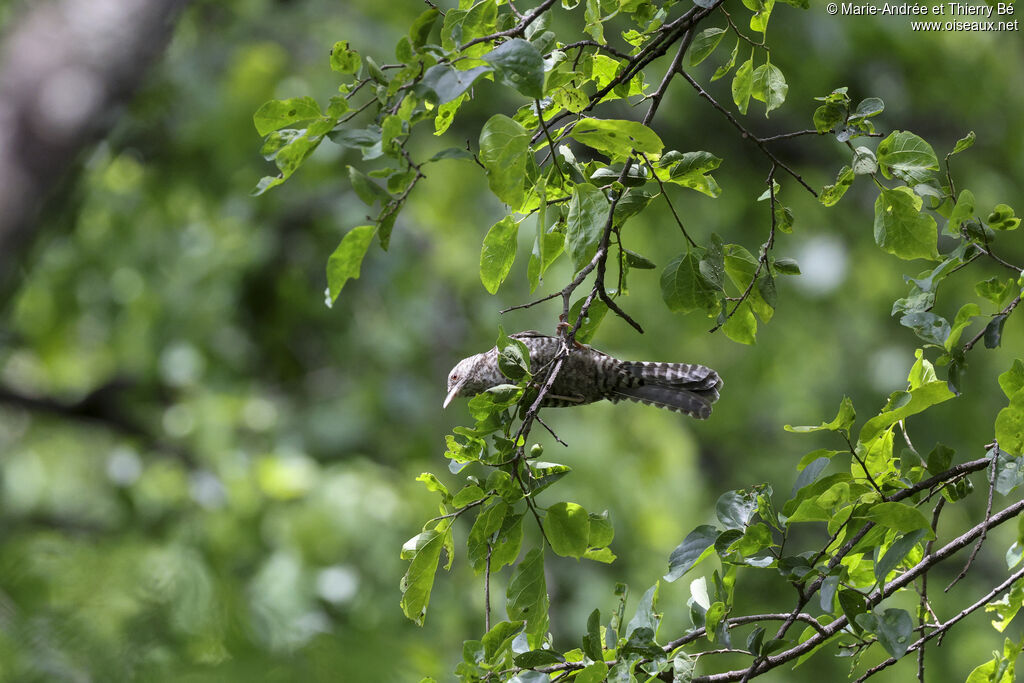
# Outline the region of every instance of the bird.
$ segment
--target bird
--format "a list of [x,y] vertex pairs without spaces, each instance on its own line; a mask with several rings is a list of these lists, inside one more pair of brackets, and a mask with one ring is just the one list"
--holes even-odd
[[[587,345],[577,343],[573,351],[569,354],[541,404],[546,407],[560,407],[582,405],[605,399],[615,403],[625,399],[682,413],[698,419],[707,419],[711,413],[711,405],[717,400],[723,383],[717,372],[703,365],[684,363],[631,361],[620,360]],[[495,347],[488,351],[464,358],[450,372],[447,383],[448,393],[442,407],[447,408],[454,398],[472,396],[509,381],[498,368],[499,349]],[[553,361],[565,344],[562,339],[533,331],[526,331],[508,335],[523,342],[529,351],[531,370],[536,377]]]

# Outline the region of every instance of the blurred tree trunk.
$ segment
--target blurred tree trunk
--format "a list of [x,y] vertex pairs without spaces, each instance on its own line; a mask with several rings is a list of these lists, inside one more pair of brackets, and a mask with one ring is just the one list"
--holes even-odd
[[83,150],[105,136],[116,122],[120,108],[136,92],[148,68],[159,58],[168,43],[175,21],[188,0],[55,0],[37,3],[9,27],[0,50],[0,292],[7,292],[20,276],[20,261],[33,238],[40,209]]

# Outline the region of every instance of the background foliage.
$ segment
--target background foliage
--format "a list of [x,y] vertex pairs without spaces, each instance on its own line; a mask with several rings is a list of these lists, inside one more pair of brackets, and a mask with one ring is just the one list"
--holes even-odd
[[[446,161],[429,168],[396,225],[388,255],[374,248],[331,310],[324,305],[324,260],[351,226],[366,224],[366,209],[344,176],[359,154],[323,144],[285,187],[252,199],[253,179],[275,172],[258,158],[251,113],[269,99],[335,93],[339,80],[328,68],[330,48],[343,38],[382,65],[423,6],[417,3],[199,2],[188,11],[162,65],[109,139],[84,159],[79,178],[51,202],[19,288],[4,300],[0,339],[2,511],[0,538],[0,676],[7,680],[234,680],[410,680],[426,674],[445,680],[461,658],[462,642],[482,632],[483,593],[464,561],[436,582],[426,629],[413,626],[398,609],[398,580],[406,570],[396,551],[437,504],[415,476],[441,468],[444,432],[466,420],[463,405],[442,413],[443,378],[456,359],[491,346],[496,328],[553,330],[555,308],[497,315],[497,309],[529,300],[524,263],[519,262],[495,299],[479,283],[480,242],[503,212],[470,161]],[[880,253],[870,237],[875,191],[858,180],[838,210],[826,210],[789,183],[786,200],[799,218],[792,235],[779,235],[776,254],[798,258],[804,275],[779,281],[779,309],[751,347],[729,342],[701,317],[666,314],[656,271],[633,271],[628,309],[646,328],[643,337],[610,315],[593,343],[625,357],[707,362],[727,380],[712,421],[698,424],[637,405],[599,405],[545,416],[571,448],[563,458],[575,471],[560,483],[561,493],[592,511],[610,510],[619,558],[610,566],[551,557],[547,564],[554,642],[571,648],[594,606],[614,610],[616,581],[633,587],[628,614],[684,535],[709,517],[719,493],[763,481],[786,494],[803,453],[835,442],[785,433],[780,425],[829,421],[843,396],[877,410],[891,391],[903,389],[917,341],[888,311],[918,268]],[[898,19],[841,18],[780,7],[772,25],[772,60],[787,74],[787,103],[766,121],[753,110],[747,125],[766,134],[810,127],[817,97],[840,85],[885,99],[887,129],[912,129],[945,151],[972,129],[978,143],[952,163],[984,207],[1009,200],[1024,181],[1024,133],[1017,123],[1024,101],[1024,50],[1017,34],[913,33]],[[709,149],[727,161],[715,175],[725,192],[719,200],[679,193],[675,204],[699,243],[715,231],[748,246],[764,240],[763,203],[729,200],[761,194],[767,169],[757,149],[739,139],[716,112],[677,83],[662,104],[657,133],[674,149]],[[971,459],[984,455],[975,435],[1007,403],[995,379],[1019,355],[1022,320],[1009,317],[1001,349],[973,353],[962,398],[927,413],[913,429]],[[980,612],[930,654],[938,680],[960,680],[1002,641]],[[665,265],[682,248],[678,231],[665,208],[655,205],[631,226],[630,246]],[[814,139],[814,144],[782,143],[778,152],[816,188],[831,182],[846,152],[838,142]],[[521,102],[509,90],[481,81],[482,96],[460,109],[448,139],[471,139],[495,110],[511,114]],[[1015,529],[999,528],[959,590],[978,596],[1006,575],[1001,550],[1014,542]],[[663,630],[680,633],[689,623],[686,582],[662,585]],[[850,664],[823,654],[773,680],[839,678]],[[949,280],[949,302],[975,299],[973,279]],[[981,515],[986,501],[976,496],[949,515]],[[418,159],[452,145],[422,135]],[[572,277],[562,262],[544,278],[549,288]],[[744,592],[748,611],[763,609],[755,583]],[[1003,257],[1020,264],[1024,249],[1010,240]],[[730,101],[727,78],[711,88],[720,102]],[[906,681],[904,664],[878,677]],[[549,456],[562,448],[537,431]],[[715,63],[694,71],[706,83]],[[954,607],[936,594],[936,609]],[[456,526],[459,547],[469,529]]]

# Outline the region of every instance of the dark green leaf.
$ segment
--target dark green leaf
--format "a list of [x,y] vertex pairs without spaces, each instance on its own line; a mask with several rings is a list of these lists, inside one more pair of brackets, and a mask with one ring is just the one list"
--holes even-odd
[[464,71],[460,71],[447,64],[439,64],[428,68],[423,77],[415,87],[416,94],[426,99],[432,100],[438,105],[442,105],[457,99],[473,85],[475,81],[485,74],[493,72],[492,66],[480,66]]
[[696,250],[677,257],[667,265],[662,273],[660,282],[663,298],[670,311],[686,313],[695,310],[702,310],[710,315],[718,310],[718,296],[717,289],[701,271],[700,258]]
[[877,562],[874,567],[876,581],[882,584],[889,573],[895,569],[906,556],[925,535],[925,530],[918,530],[906,534],[895,541],[881,558]]
[[894,658],[898,659],[904,655],[911,642],[911,636],[913,632],[913,621],[909,613],[903,609],[889,608],[881,615],[866,613],[857,616],[857,624],[869,632],[874,633],[887,652]]
[[937,474],[945,471],[949,469],[952,463],[952,458],[956,451],[940,443],[936,445],[926,458],[926,467],[931,474]]
[[687,536],[680,545],[673,550],[669,559],[669,571],[663,578],[667,581],[672,582],[684,575],[690,569],[708,555],[720,532],[717,528],[709,525],[703,525],[698,527]]
[[537,648],[541,645],[548,626],[548,599],[544,574],[544,557],[542,548],[535,548],[528,552],[521,562],[515,567],[506,592],[506,610],[510,620],[526,620],[527,630],[531,647]]
[[984,343],[986,348],[994,349],[999,347],[1001,342],[1002,333],[1007,314],[1000,314],[993,317],[984,329]]
[[565,239],[565,249],[572,259],[575,271],[579,271],[591,261],[596,253],[609,215],[609,204],[603,192],[591,184],[582,183],[575,186],[570,200]]
[[727,529],[743,530],[750,522],[758,508],[757,491],[753,489],[729,491],[720,496],[716,503],[715,510],[718,521]]
[[537,48],[526,40],[517,38],[507,41],[480,58],[493,66],[502,83],[514,88],[523,95],[538,100],[543,96],[544,76],[544,63],[543,58]]

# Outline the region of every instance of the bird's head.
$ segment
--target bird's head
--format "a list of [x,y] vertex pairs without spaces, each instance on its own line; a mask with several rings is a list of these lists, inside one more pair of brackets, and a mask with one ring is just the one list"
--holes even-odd
[[[448,392],[442,408],[447,408],[451,401],[458,396],[473,396],[500,382],[500,373],[497,379],[490,376],[497,373],[496,359],[491,357],[493,353],[488,352],[474,355],[463,359],[452,369],[448,376],[447,385]],[[490,366],[494,366],[492,373]]]

